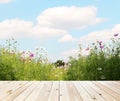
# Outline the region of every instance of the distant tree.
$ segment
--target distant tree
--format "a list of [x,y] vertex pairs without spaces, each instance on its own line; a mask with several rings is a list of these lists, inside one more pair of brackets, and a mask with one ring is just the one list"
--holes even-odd
[[53,64],[58,67],[66,65],[64,64],[66,63],[62,60],[58,60]]

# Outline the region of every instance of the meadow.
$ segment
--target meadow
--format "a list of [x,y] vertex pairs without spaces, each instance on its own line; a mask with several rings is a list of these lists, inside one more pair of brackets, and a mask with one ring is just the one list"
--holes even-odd
[[8,39],[5,44],[0,46],[0,80],[120,80],[120,41],[119,34],[114,34],[112,38],[110,43],[106,45],[101,40],[94,43],[93,43],[86,48],[86,51],[89,51],[89,55],[85,55],[87,56],[81,54],[82,48],[81,44],[79,49],[80,53],[78,54],[78,58],[76,58],[70,57],[68,63],[70,64],[68,68],[66,70],[63,66],[63,68],[59,68],[54,65],[53,63],[49,63],[47,57],[47,53],[41,48],[36,48],[36,52],[34,53],[33,53],[29,51],[22,51],[17,50],[18,42],[14,39]]

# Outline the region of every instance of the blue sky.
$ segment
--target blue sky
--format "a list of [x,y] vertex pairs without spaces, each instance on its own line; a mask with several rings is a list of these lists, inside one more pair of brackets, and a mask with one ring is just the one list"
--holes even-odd
[[120,0],[113,0],[115,1],[109,0],[33,0],[0,0],[0,44],[4,43],[6,39],[13,37],[20,43],[19,48],[19,50],[29,50],[34,51],[36,46],[37,47],[44,47],[48,52],[48,57],[50,61],[54,61],[58,59],[62,59],[66,61],[69,56],[75,56],[75,55],[79,50],[78,44],[82,44],[83,45],[83,49],[82,53],[87,54],[85,50],[88,44],[97,40],[101,40],[106,43],[107,42],[109,42],[109,40],[112,36],[112,35],[116,33],[120,33],[120,14],[119,12],[120,8],[119,3],[120,5]]

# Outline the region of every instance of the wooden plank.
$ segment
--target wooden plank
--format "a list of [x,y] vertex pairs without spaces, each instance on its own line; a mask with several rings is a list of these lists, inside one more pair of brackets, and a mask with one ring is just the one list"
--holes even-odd
[[100,83],[101,82],[95,81],[97,82],[93,81],[94,84],[103,90],[107,93],[114,97],[116,97],[114,98],[118,100],[116,101],[120,101],[120,95],[109,88]]
[[[6,85],[1,87],[3,88],[0,88],[0,100],[4,99],[4,97],[5,97],[11,93],[12,93],[14,86],[15,85],[18,83],[15,81],[12,82],[8,84],[4,84]],[[5,81],[5,83],[6,83],[6,82]]]
[[72,82],[66,81],[66,85],[67,87],[70,100],[71,101],[82,101],[82,99],[79,93],[76,88]]
[[114,98],[114,97],[107,93],[103,90],[101,89],[92,82],[90,81],[85,82],[92,87],[97,93],[107,101],[116,101],[118,100]]
[[80,95],[83,101],[94,101],[94,99],[92,99],[92,98],[86,90],[86,89],[81,86],[81,83],[85,81],[73,81],[74,84]]
[[96,93],[94,89],[89,86],[86,82],[85,80],[84,82],[82,82],[80,83],[85,90],[86,88],[86,90],[92,98],[94,100],[100,101],[104,101],[106,100],[102,97],[97,93]]
[[111,82],[113,83],[119,87],[120,87],[120,82],[114,81]]
[[18,96],[26,89],[33,83],[29,82],[25,81],[26,82],[21,82],[26,84],[21,85],[23,84],[20,83],[19,85],[21,86],[15,86],[15,88],[18,88],[13,92],[11,93],[1,101],[12,101]]
[[48,101],[48,100],[51,90],[53,83],[52,81],[45,81],[44,85],[39,94],[36,100],[34,101]]
[[49,97],[48,101],[59,101],[59,91],[60,93],[59,85],[59,81],[54,81],[53,84]]
[[0,81],[0,89],[5,87],[11,83],[14,83],[10,81]]
[[13,81],[9,82],[11,81],[7,82],[9,81],[3,81],[1,82],[0,83],[0,90],[5,88],[10,85],[15,83],[16,81],[11,82]]
[[104,81],[106,82],[98,81],[105,86],[106,87],[107,87],[120,95],[120,86],[118,86],[114,84],[110,81]]
[[0,101],[120,101],[120,80],[119,82],[117,81],[0,81]]
[[36,87],[37,83],[38,82],[31,82],[32,84],[26,88],[23,92],[16,97],[13,101],[23,101],[28,97],[31,92],[32,94],[33,89]]
[[60,81],[60,91],[59,100],[62,101],[70,101],[70,97],[69,96],[67,87],[65,83],[65,81]]
[[36,101],[37,98],[42,90],[43,87],[45,83],[44,81],[41,82],[39,81],[36,86],[32,92],[25,100],[26,101]]

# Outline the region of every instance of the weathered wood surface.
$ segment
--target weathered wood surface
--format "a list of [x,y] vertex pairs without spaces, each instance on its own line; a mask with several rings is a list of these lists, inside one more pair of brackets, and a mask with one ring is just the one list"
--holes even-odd
[[120,81],[0,81],[0,101],[120,101]]

